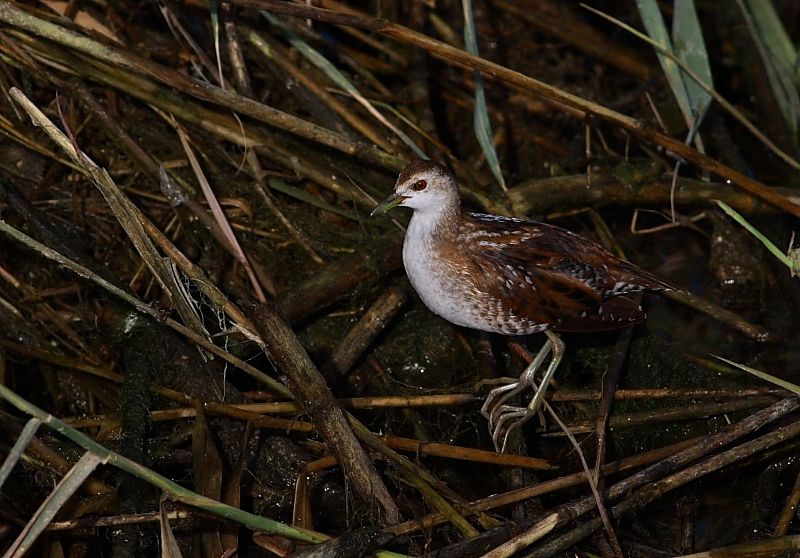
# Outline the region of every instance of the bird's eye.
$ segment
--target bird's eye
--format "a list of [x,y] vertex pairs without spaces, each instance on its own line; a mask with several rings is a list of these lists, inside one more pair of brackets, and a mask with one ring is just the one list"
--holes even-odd
[[411,188],[415,191],[420,191],[424,190],[427,186],[427,181],[423,179],[424,180],[419,180],[412,184]]

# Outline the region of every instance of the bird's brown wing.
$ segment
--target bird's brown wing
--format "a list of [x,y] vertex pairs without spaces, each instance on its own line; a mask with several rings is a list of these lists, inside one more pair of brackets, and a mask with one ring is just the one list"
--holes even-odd
[[644,320],[646,315],[639,305],[623,295],[603,299],[600,293],[585,282],[567,273],[544,270],[521,260],[510,259],[506,254],[499,258],[486,254],[475,261],[483,273],[482,288],[496,298],[503,300],[511,316],[523,317],[535,324],[546,324],[552,330],[573,332],[614,330]]
[[662,290],[672,288],[669,284],[621,259],[595,243],[558,227],[546,224],[471,214],[471,222],[464,228],[479,248],[475,255],[476,264],[483,272],[483,282],[491,286],[492,294],[508,302],[514,314],[561,331],[598,331],[615,329],[641,321],[647,316],[638,304],[623,295],[644,290]]

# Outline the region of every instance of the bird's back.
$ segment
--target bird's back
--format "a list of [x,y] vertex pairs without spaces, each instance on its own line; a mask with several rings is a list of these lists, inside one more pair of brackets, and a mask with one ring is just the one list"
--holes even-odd
[[668,290],[674,288],[664,281],[628,262],[620,259],[598,244],[559,227],[541,223],[483,214],[464,214],[458,236],[458,245],[480,271],[473,277],[477,290],[487,294],[489,298],[501,301],[504,312],[501,322],[517,323],[518,334],[529,333],[546,328],[558,331],[599,331],[615,329],[645,320],[646,315],[638,304],[624,295],[646,290]]

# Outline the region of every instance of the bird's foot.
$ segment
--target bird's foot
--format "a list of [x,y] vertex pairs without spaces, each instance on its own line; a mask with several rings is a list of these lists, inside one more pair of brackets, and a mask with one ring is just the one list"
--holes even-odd
[[521,378],[511,378],[505,377],[492,380],[487,380],[479,382],[475,389],[488,385],[503,384],[490,390],[487,395],[481,408],[481,413],[487,420],[491,431],[496,423],[498,415],[503,413],[503,408],[510,408],[514,407],[505,403],[529,387],[529,383]]
[[[545,392],[533,381],[533,375],[524,375],[512,383],[501,386],[490,391],[481,409],[482,415],[487,419],[489,430],[496,452],[503,453],[510,435],[513,430],[520,427],[538,413]],[[507,401],[529,388],[533,389],[534,395],[528,406],[509,405]]]
[[538,409],[531,410],[527,407],[506,404],[511,399],[530,387],[538,394],[539,388],[533,380],[533,374],[527,369],[520,378],[512,378],[506,377],[489,380],[483,380],[476,385],[476,390],[488,385],[503,384],[489,391],[481,408],[481,414],[487,419],[489,429],[495,449],[500,453],[504,451],[509,435],[514,429],[520,426],[536,413]]
[[[486,386],[492,386],[501,385],[490,390],[487,395],[481,408],[480,412],[491,424],[493,420],[492,417],[492,411],[524,388],[524,387],[517,389],[520,383],[520,378],[506,377],[498,377],[500,378],[485,379],[478,382],[475,386],[474,390],[479,393]],[[512,392],[505,397],[502,397],[498,400],[497,398],[501,396],[508,391]]]
[[[480,382],[477,387],[484,385],[500,383],[505,384],[494,388],[488,393],[481,410],[482,415],[487,418],[489,429],[495,449],[500,453],[504,451],[510,434],[516,428],[520,427],[538,412],[543,400],[549,382],[563,355],[564,345],[558,336],[547,330],[548,339],[533,361],[528,366],[518,379],[506,378]],[[506,404],[509,400],[530,387],[535,394],[526,407]],[[534,381],[534,377],[552,350],[553,357],[546,369],[539,385]]]

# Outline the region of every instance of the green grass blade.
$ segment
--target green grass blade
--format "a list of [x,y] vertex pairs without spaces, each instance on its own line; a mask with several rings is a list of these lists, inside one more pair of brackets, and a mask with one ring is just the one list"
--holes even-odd
[[717,204],[721,209],[760,241],[772,254],[793,271],[797,271],[798,269],[795,263],[766,237],[746,220],[742,215],[722,201],[717,200]]
[[[661,49],[674,55],[675,52],[662,16],[656,0],[636,0],[636,4],[648,35]],[[668,82],[688,126],[693,122],[692,109],[684,80],[676,62],[656,49],[658,58]]]
[[793,393],[800,395],[800,386],[786,381],[767,373],[730,360],[713,354],[710,355],[730,365],[785,389]]
[[0,490],[5,483],[14,467],[23,454],[26,448],[35,434],[42,421],[36,418],[31,418],[21,432],[0,468]]
[[772,21],[777,17],[769,0],[749,1],[746,8],[744,0],[738,0],[738,4],[758,50],[765,69],[772,93],[780,109],[783,119],[791,133],[793,141],[797,146],[800,114],[800,96],[798,92],[797,71],[796,67],[797,59],[796,52],[787,52],[788,48],[779,37],[785,31],[779,21]]
[[43,502],[4,556],[11,558],[21,558],[29,553],[38,538],[55,516],[74,494],[97,467],[107,461],[107,457],[96,454],[90,450],[83,454],[81,458],[64,476],[54,489]]
[[[484,83],[480,72],[475,71],[475,97],[473,118],[474,132],[492,173],[503,190],[507,191],[496,150],[494,146],[492,130],[486,102]],[[464,36],[466,50],[475,56],[479,56],[476,32],[474,24],[474,15],[472,5],[472,0],[462,0],[465,21]]]
[[798,66],[798,55],[797,50],[778,15],[771,0],[743,0],[765,45],[775,58],[779,60],[782,65],[793,70],[795,84],[800,88],[800,66]]
[[[707,84],[713,87],[713,80],[708,56],[702,32],[695,7],[694,0],[675,0],[674,8],[672,41],[675,53],[678,58]],[[702,120],[712,99],[711,95],[705,90],[693,79],[683,79],[689,103],[693,114],[692,123]]]
[[622,21],[592,7],[582,2],[581,7],[611,22],[639,39],[648,43],[658,52],[670,59],[684,71],[686,75],[696,82],[714,98],[721,106],[727,112],[741,124],[755,137],[782,160],[793,168],[800,171],[800,163],[791,155],[779,147],[762,132],[757,125],[746,118],[744,114],[712,87],[707,84],[689,68],[676,58],[673,52],[664,50],[662,46],[650,37]]

